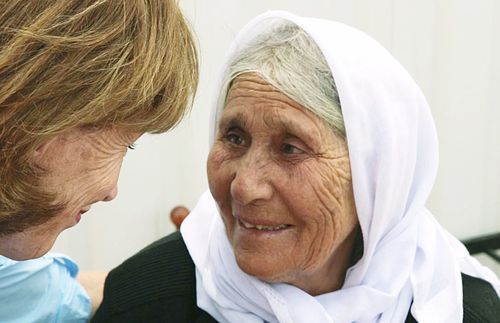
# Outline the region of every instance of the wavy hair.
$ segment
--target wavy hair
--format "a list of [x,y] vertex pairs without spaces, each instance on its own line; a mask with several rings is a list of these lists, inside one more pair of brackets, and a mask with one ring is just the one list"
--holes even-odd
[[198,66],[197,53],[192,34],[175,0],[0,0],[0,235],[21,231],[32,225],[42,224],[62,207],[54,204],[55,198],[37,185],[42,172],[30,162],[32,153],[39,146],[56,135],[81,126],[89,126],[101,128],[117,127],[136,132],[163,133],[178,123],[191,105],[198,80]]

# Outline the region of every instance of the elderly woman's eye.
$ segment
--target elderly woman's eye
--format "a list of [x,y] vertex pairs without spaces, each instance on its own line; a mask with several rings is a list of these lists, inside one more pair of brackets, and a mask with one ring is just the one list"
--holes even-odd
[[305,152],[301,149],[296,147],[296,146],[290,144],[286,144],[286,143],[282,145],[281,150],[283,153],[288,154],[299,154]]
[[222,138],[224,141],[237,146],[243,145],[245,142],[243,134],[243,131],[238,127],[231,127],[225,131],[224,132]]
[[135,143],[129,145],[126,147],[130,150],[134,150],[136,148]]
[[243,139],[240,135],[233,133],[228,133],[227,135],[226,133],[225,139],[229,142],[236,145],[240,145],[243,144]]

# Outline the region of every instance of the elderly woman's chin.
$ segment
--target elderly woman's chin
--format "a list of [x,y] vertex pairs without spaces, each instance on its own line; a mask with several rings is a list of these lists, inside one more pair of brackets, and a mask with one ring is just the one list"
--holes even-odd
[[[312,245],[308,246],[301,242],[298,234],[299,228],[292,227],[272,232],[244,232],[249,230],[237,223],[232,231],[228,225],[228,234],[235,256],[236,261],[241,270],[247,274],[258,278],[269,283],[287,283],[295,286],[312,295],[318,295],[335,290],[340,288],[344,280],[345,272],[348,266],[351,253],[357,230],[353,230],[343,241],[338,241],[340,237],[330,236],[327,241],[323,241],[327,247],[323,248],[319,246]],[[261,230],[250,229],[257,231]]]
[[228,236],[233,248],[237,263],[241,270],[248,274],[259,278],[267,282],[277,283],[280,282],[289,282],[293,281],[293,268],[296,268],[298,264],[293,263],[293,255],[289,252],[293,249],[287,246],[287,241],[293,241],[293,228],[280,229],[269,232],[262,230],[245,228],[241,223],[236,222],[235,227],[228,226]]

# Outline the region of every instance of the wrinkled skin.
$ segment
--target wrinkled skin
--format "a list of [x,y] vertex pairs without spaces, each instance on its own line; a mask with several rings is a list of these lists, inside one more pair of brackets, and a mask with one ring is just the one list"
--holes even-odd
[[359,225],[355,209],[348,152],[345,140],[336,135],[322,120],[272,87],[255,74],[245,73],[236,78],[230,89],[224,110],[221,117],[215,141],[208,158],[207,168],[210,189],[221,211],[229,240],[233,248],[238,265],[245,272],[268,282],[285,282],[296,286],[313,295],[317,295],[338,289],[342,286],[351,253],[356,232]]
[[46,171],[41,180],[41,184],[47,191],[56,195],[58,203],[65,205],[64,211],[54,216],[48,221],[24,231],[0,237],[1,254],[16,260],[21,260],[39,257],[46,253],[53,245],[58,235],[64,230],[75,225],[80,221],[81,215],[89,210],[91,205],[99,201],[111,201],[117,194],[117,182],[123,159],[127,151],[127,146],[131,145],[141,135],[116,129],[97,130],[93,129],[80,128],[71,130],[56,136],[39,147],[35,152],[33,156],[34,163]]

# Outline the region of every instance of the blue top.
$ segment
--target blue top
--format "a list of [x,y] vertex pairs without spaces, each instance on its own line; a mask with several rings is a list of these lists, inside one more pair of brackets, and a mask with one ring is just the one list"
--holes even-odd
[[41,258],[23,261],[15,261],[0,255],[0,323],[15,322],[21,323],[32,322],[88,322],[92,310],[89,296],[80,284],[75,279],[78,272],[78,266],[66,256],[58,254],[47,254]]

